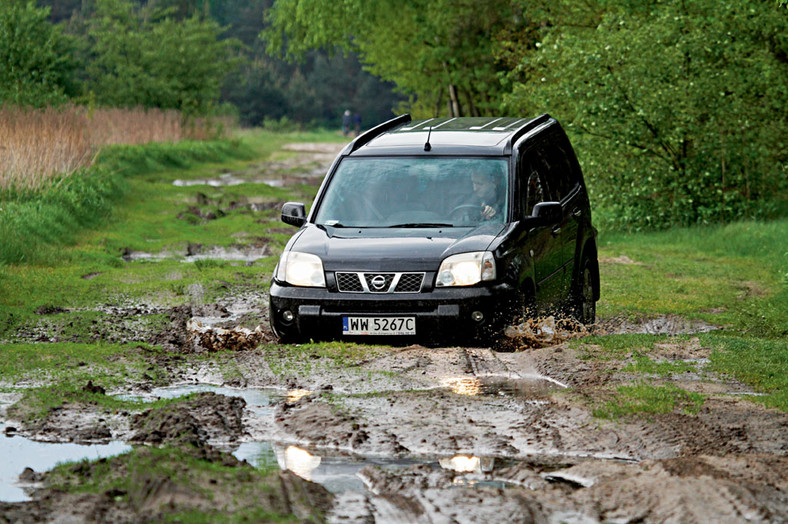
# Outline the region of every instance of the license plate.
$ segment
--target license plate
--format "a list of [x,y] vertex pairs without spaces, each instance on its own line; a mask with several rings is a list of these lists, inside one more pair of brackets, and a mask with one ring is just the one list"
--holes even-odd
[[342,317],[344,335],[415,335],[415,317]]

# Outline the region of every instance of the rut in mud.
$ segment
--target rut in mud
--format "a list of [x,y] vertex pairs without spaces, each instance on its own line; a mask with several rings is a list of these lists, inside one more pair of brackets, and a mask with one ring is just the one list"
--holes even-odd
[[[709,369],[710,349],[695,335],[716,327],[675,316],[641,319],[604,319],[590,332],[666,334],[649,354],[653,360],[675,365],[676,372],[645,377],[656,387],[678,386],[701,397],[677,397],[673,410],[608,419],[597,411],[618,400],[618,387],[645,380],[632,370],[636,347],[613,358],[582,338],[590,333],[552,318],[511,327],[507,347],[459,347],[319,345],[279,346],[268,329],[265,286],[249,283],[232,285],[221,295],[207,300],[200,284],[187,288],[188,303],[174,306],[152,301],[97,304],[106,321],[70,329],[70,309],[52,305],[39,311],[41,321],[17,332],[13,342],[99,341],[149,343],[162,350],[140,345],[132,350],[151,373],[109,391],[86,382],[82,389],[92,395],[148,401],[186,396],[181,402],[132,410],[107,410],[94,402],[71,399],[31,419],[17,403],[24,391],[12,387],[0,395],[0,448],[41,455],[46,442],[91,445],[82,456],[95,460],[46,474],[53,464],[27,470],[19,460],[11,479],[4,470],[0,482],[27,490],[13,502],[0,502],[0,521],[74,520],[120,522],[163,519],[175,511],[209,511],[221,500],[227,513],[258,504],[274,515],[333,522],[428,522],[779,521],[788,515],[788,415],[746,400],[750,388]],[[331,154],[251,167],[243,173],[222,173],[218,180],[268,180],[287,185],[319,182]],[[154,263],[159,259],[215,255],[243,265],[247,261],[207,247],[192,246],[179,253],[126,254],[125,264]],[[62,486],[97,485],[90,495],[62,490]],[[118,487],[123,476],[131,478],[136,488]],[[156,462],[161,468],[138,468]],[[261,257],[273,254],[261,246]]]

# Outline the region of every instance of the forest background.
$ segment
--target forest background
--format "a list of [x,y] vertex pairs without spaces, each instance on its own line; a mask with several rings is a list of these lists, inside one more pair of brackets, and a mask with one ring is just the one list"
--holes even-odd
[[136,108],[178,111],[183,118],[235,116],[245,125],[285,128],[293,125],[337,127],[344,109],[362,115],[365,128],[406,110],[418,117],[552,114],[564,124],[577,148],[593,200],[597,222],[606,228],[636,229],[725,222],[743,218],[767,219],[786,215],[788,187],[788,11],[784,2],[771,0],[483,0],[472,2],[440,0],[97,0],[0,0],[0,103],[6,107],[84,107],[90,113],[103,108]]

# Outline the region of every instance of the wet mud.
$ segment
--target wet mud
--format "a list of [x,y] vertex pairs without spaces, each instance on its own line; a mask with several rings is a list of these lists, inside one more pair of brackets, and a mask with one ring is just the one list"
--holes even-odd
[[[164,406],[112,411],[90,402],[66,401],[34,419],[22,416],[17,390],[0,394],[0,446],[50,446],[63,445],[118,446],[120,455],[99,457],[50,473],[50,463],[16,464],[11,482],[0,464],[0,480],[17,490],[0,503],[0,522],[89,521],[114,522],[161,521],[181,512],[221,510],[217,518],[253,507],[302,521],[414,523],[467,522],[772,522],[788,520],[788,415],[750,401],[749,387],[709,370],[710,349],[690,335],[719,328],[674,316],[640,319],[604,319],[589,329],[551,315],[509,326],[503,341],[491,347],[347,346],[339,359],[317,346],[278,346],[268,326],[265,286],[236,286],[207,304],[200,284],[187,288],[188,303],[174,307],[152,300],[134,303],[121,299],[85,311],[104,315],[101,321],[74,324],[74,311],[54,304],[40,307],[38,322],[14,333],[12,342],[144,342],[162,349],[136,349],[152,373],[107,392],[88,381],[87,393],[146,401],[184,397]],[[657,362],[682,363],[675,373],[646,376],[652,385],[673,385],[704,395],[697,409],[634,415],[611,420],[595,416],[595,410],[618,397],[617,387],[645,380],[630,370],[637,347],[614,358],[602,358],[603,349],[582,341],[589,334],[648,333],[668,335],[648,353]],[[273,180],[282,185],[316,183],[335,151],[302,151],[272,167],[252,166],[221,180]],[[189,245],[181,252],[154,255],[197,259],[217,252],[210,246]],[[210,221],[208,208],[220,205],[197,201],[195,218]],[[62,488],[93,483],[100,487],[81,494]],[[602,263],[639,264],[623,256]],[[259,238],[259,255],[268,256],[266,238]],[[118,478],[128,478],[133,488],[119,488]],[[128,264],[146,258],[129,252]],[[133,466],[160,462],[162,469]],[[208,463],[212,474],[194,466]],[[250,520],[274,519],[253,514]]]

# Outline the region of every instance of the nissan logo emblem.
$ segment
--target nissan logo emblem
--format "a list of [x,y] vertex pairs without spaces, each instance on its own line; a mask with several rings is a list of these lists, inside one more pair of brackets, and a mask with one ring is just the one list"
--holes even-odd
[[385,287],[386,281],[385,277],[381,275],[377,275],[371,279],[371,284],[375,290],[381,290]]

